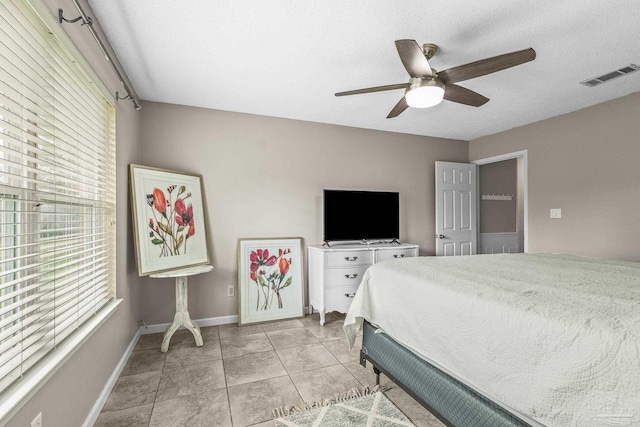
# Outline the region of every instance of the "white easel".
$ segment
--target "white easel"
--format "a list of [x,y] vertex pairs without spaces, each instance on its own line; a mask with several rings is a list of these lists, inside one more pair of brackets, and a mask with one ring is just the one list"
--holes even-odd
[[161,347],[161,352],[167,352],[170,340],[175,331],[182,325],[194,335],[196,346],[203,346],[203,341],[199,326],[193,322],[188,311],[187,284],[187,277],[194,275],[208,272],[212,270],[214,266],[208,265],[203,265],[153,274],[148,277],[155,278],[176,278],[176,312],[172,324],[168,326],[165,332]]

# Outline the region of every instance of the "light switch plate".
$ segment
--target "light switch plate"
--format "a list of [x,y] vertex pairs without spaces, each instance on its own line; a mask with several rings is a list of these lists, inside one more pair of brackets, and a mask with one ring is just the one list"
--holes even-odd
[[561,209],[557,209],[550,209],[550,218],[553,219],[561,219],[562,217]]

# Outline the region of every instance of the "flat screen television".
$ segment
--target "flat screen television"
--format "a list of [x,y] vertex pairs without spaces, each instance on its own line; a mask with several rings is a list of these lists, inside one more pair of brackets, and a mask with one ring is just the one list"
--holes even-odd
[[324,241],[362,240],[388,240],[399,239],[399,192],[335,190],[325,189],[323,198],[324,212]]

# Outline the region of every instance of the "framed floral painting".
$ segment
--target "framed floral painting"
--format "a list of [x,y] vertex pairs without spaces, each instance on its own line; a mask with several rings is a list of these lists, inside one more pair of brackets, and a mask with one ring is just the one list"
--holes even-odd
[[202,182],[201,176],[197,175],[137,165],[131,164],[130,169],[130,181],[132,204],[134,236],[139,276],[144,276],[155,273],[209,263],[204,213]]
[[303,283],[301,238],[288,238],[239,239],[238,244],[238,321],[239,325],[294,318],[303,316]]

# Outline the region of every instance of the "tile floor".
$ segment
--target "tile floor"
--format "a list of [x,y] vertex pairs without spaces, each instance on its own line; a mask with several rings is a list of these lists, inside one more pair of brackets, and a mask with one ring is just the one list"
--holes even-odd
[[[330,313],[324,326],[319,326],[317,314],[302,319],[239,327],[235,324],[201,328],[204,345],[196,348],[192,335],[184,329],[173,335],[168,353],[160,353],[162,334],[142,335],[94,426],[158,427],[197,426],[261,427],[273,425],[272,409],[280,406],[320,400],[347,391],[352,388],[375,384],[375,376],[370,365],[365,369],[358,364],[359,347],[349,352],[346,339],[342,331],[343,315]],[[384,393],[419,427],[443,426],[440,422],[388,379],[382,378],[383,385],[392,387]]]

